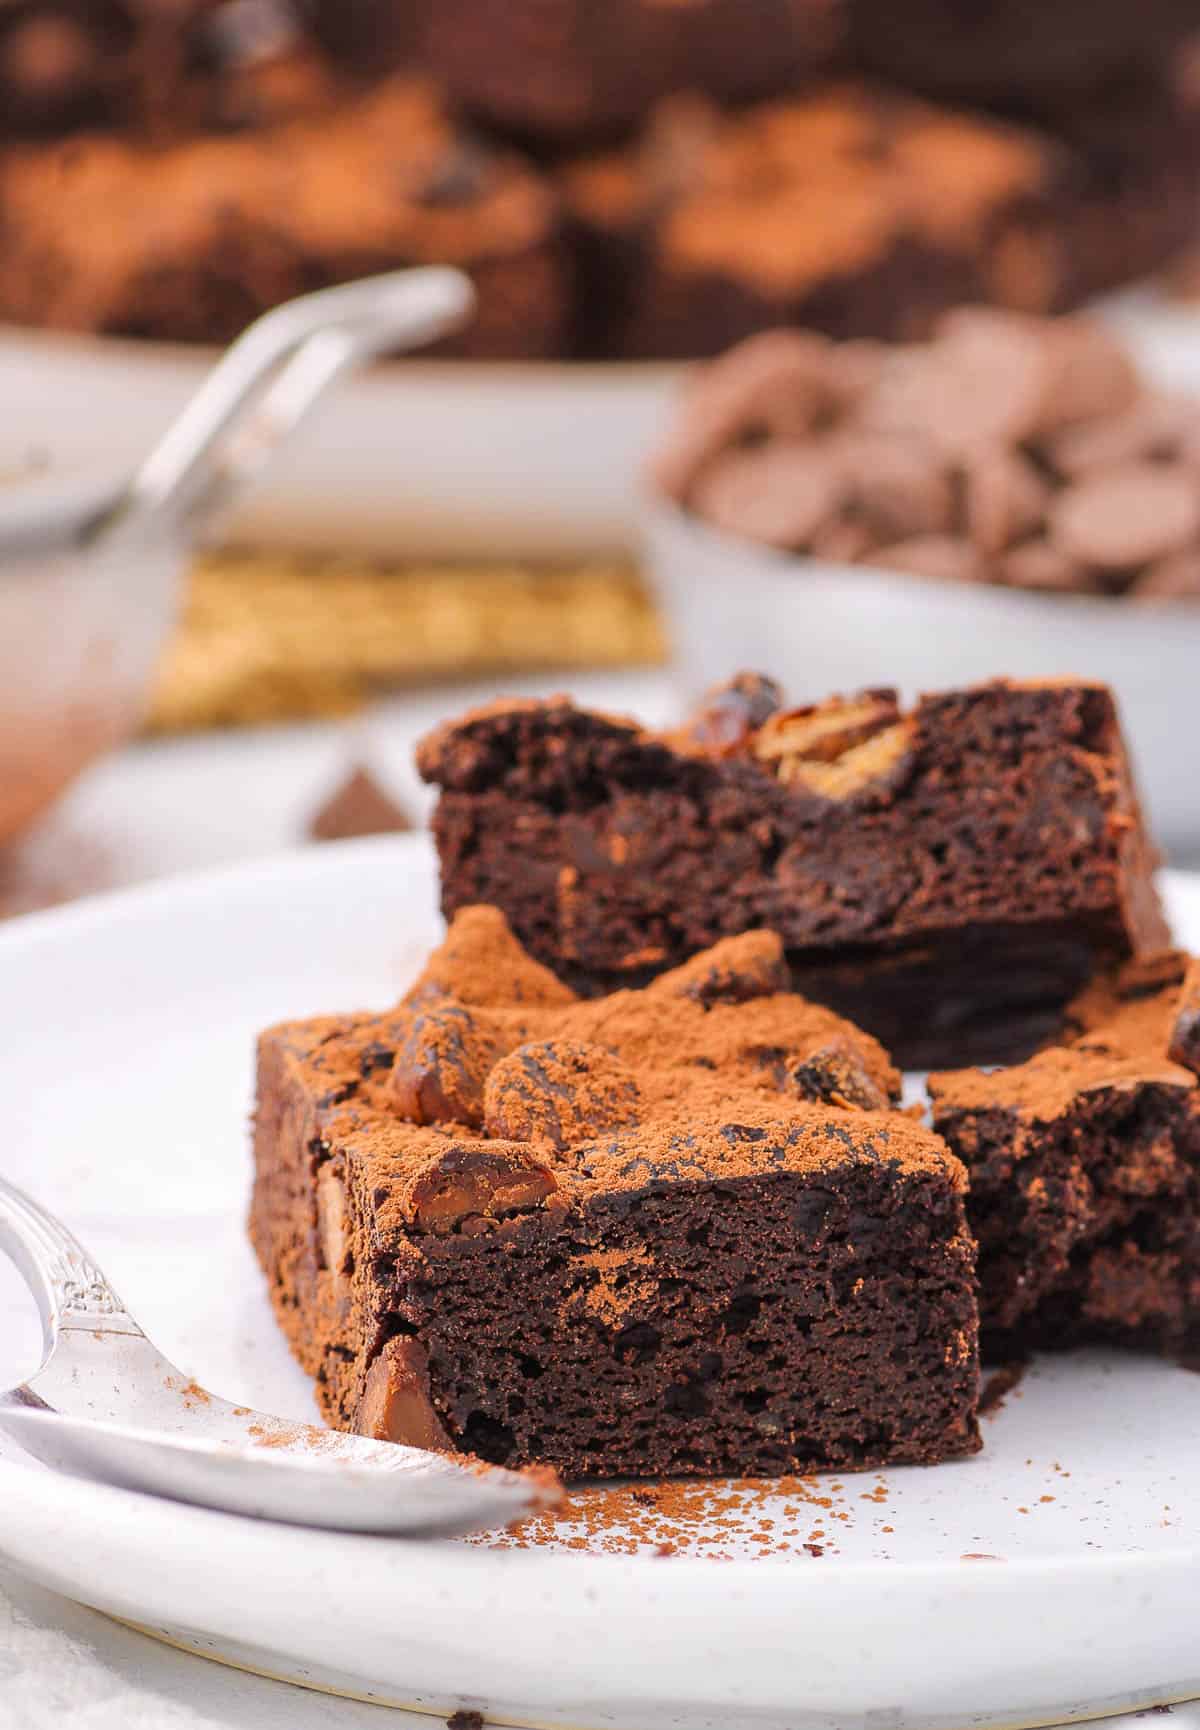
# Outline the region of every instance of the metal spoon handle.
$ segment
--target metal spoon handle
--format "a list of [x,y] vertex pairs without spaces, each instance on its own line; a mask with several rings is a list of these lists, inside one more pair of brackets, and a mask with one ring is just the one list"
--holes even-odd
[[353,365],[378,355],[425,345],[458,326],[470,312],[475,295],[467,278],[457,271],[441,268],[388,273],[298,298],[259,318],[231,347],[140,468],[111,512],[95,528],[96,537],[136,536],[161,527],[171,534],[185,528],[190,539],[255,477],[337,376]]
[[6,1251],[26,1280],[37,1301],[42,1324],[47,1358],[63,1327],[102,1327],[109,1332],[142,1334],[111,1285],[80,1244],[61,1223],[16,1187],[0,1176],[0,1251]]

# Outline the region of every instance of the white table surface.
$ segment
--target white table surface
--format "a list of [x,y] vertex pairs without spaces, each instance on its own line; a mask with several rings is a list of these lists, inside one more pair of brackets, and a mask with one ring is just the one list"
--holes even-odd
[[[502,687],[443,690],[388,702],[358,721],[138,744],[90,772],[33,838],[0,868],[0,882],[36,898],[45,882],[106,890],[174,873],[229,863],[293,846],[303,840],[307,819],[356,761],[362,761],[420,819],[431,802],[411,767],[412,742],[435,721],[501,689],[546,693],[563,687],[561,680],[509,681]],[[436,1730],[445,1721],[304,1692],[175,1651],[0,1569],[0,1730],[327,1730],[371,1730],[386,1723]],[[571,683],[582,700],[654,721],[667,719],[673,707],[669,683],[661,674],[578,678]],[[1177,1730],[1200,1730],[1200,1704],[1173,1709]],[[1138,1715],[1111,1723],[1132,1727]]]

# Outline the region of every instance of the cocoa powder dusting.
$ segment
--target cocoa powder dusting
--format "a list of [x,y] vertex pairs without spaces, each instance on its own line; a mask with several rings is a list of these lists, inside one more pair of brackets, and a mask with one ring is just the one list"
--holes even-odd
[[479,1230],[502,1215],[550,1205],[564,1208],[593,1188],[637,1191],[653,1183],[756,1175],[773,1169],[829,1171],[852,1157],[879,1157],[905,1171],[936,1171],[961,1184],[962,1171],[921,1123],[895,1109],[901,1078],[879,1043],[824,1007],[777,988],[781,951],[777,937],[758,931],[728,941],[648,987],[584,1002],[524,952],[498,909],[475,907],[462,911],[402,1004],[388,1015],[322,1019],[289,1032],[321,1102],[319,1121],[373,1193],[378,1226],[386,1236],[396,1229]]
[[[761,1558],[837,1554],[833,1524],[849,1525],[853,1519],[851,1493],[845,1484],[811,1475],[765,1480],[667,1481],[570,1490],[559,1508],[517,1524],[500,1534],[478,1534],[466,1541],[496,1549],[550,1548],[597,1554],[665,1556],[683,1554],[727,1561],[748,1552]],[[865,1500],[883,1507],[888,1500],[887,1480],[877,1474]]]

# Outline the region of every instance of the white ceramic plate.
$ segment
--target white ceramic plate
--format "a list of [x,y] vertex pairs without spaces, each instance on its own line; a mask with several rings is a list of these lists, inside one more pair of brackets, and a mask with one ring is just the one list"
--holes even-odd
[[[799,1521],[777,1500],[758,1509],[773,1527],[774,1547],[701,1518],[692,1536],[717,1540],[731,1560],[696,1554],[688,1541],[671,1557],[492,1548],[474,1541],[411,1544],[274,1527],[55,1477],[9,1451],[0,1460],[0,1555],[41,1584],[206,1653],[307,1684],[442,1712],[474,1707],[503,1722],[616,1730],[962,1730],[966,1725],[1049,1723],[1200,1694],[1194,1606],[1200,1585],[1199,1377],[1155,1361],[1097,1354],[1038,1365],[986,1426],[986,1451],[966,1464],[821,1481]],[[188,1371],[219,1392],[302,1418],[312,1414],[308,1387],[282,1347],[241,1227],[248,1181],[246,1126],[254,1029],[277,1017],[389,1002],[438,933],[432,860],[423,838],[319,850],[123,895],[0,930],[0,1065],[5,1169],[73,1223],[159,1344]],[[9,1277],[0,1288],[0,1381],[28,1372],[38,1352],[29,1307]],[[1180,938],[1200,945],[1200,878],[1169,884]],[[820,1558],[801,1547],[813,1522],[829,1534]]]

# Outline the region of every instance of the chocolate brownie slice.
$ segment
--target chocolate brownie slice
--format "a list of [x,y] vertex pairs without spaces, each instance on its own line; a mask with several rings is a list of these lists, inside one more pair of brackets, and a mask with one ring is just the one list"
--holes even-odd
[[985,1347],[1001,1355],[1033,1347],[1064,1347],[1098,1340],[1194,1355],[1200,1343],[1200,1091],[1188,1029],[1194,1025],[1195,964],[1181,996],[1185,958],[1168,954],[1152,969],[1136,965],[1096,985],[1072,1008],[1071,1020],[1084,1029],[1065,1045],[1043,1051],[1022,1066],[996,1072],[971,1070],[934,1075],[930,1081],[935,1126],[969,1167],[969,1215],[980,1246],[979,1277]]
[[439,728],[418,747],[420,773],[443,788],[433,828],[441,859],[443,911],[486,900],[500,907],[529,951],[585,992],[638,982],[728,935],[764,926],[782,935],[797,989],[851,1017],[914,1066],[1030,1050],[1057,1025],[1065,1004],[1102,962],[1163,947],[1168,936],[1152,878],[1154,854],[1145,834],[1114,705],[1107,689],[1082,682],[998,683],[923,698],[907,713],[888,690],[787,711],[770,680],[737,680],[680,734],[652,734],[632,722],[576,709],[569,701],[497,703]]
[[437,0],[430,10],[426,47],[430,67],[464,108],[517,133],[567,143],[636,125],[657,99],[674,91],[700,91],[723,103],[793,91],[811,71],[829,62],[844,32],[843,0],[686,0],[682,5],[654,0]]
[[479,293],[478,313],[471,325],[448,345],[453,352],[488,358],[533,358],[558,352],[565,338],[566,285],[556,200],[547,182],[519,156],[487,147],[457,130],[431,89],[399,76],[319,112],[243,132],[194,136],[153,149],[118,134],[84,134],[55,144],[15,146],[0,159],[0,316],[19,323],[180,340],[227,341],[260,312],[296,293],[389,268],[438,263],[469,270]]
[[895,93],[847,83],[727,116],[691,100],[664,105],[634,145],[574,162],[562,174],[564,197],[576,225],[585,262],[582,342],[599,352],[683,359],[717,352],[766,325],[801,324],[841,337],[904,337],[924,333],[936,313],[966,300],[997,301],[1037,311],[1071,298],[1070,264],[1055,226],[1073,187],[1072,164],[1040,135],[984,118],[936,110]]
[[710,355],[765,327],[798,323],[837,337],[903,339],[925,335],[940,312],[971,301],[1037,313],[1060,311],[1163,264],[1196,233],[1200,195],[1200,93],[1195,79],[1080,103],[1054,125],[933,107],[896,91],[846,82],[730,115],[684,99],[663,104],[634,142],[569,163],[560,175],[583,261],[580,343],[598,352],[673,359]]
[[397,1010],[277,1026],[260,1039],[252,1233],[279,1318],[332,1424],[403,1442],[466,1450],[497,1463],[549,1462],[571,1476],[757,1473],[944,1460],[978,1447],[974,1245],[965,1228],[963,1170],[932,1133],[890,1107],[900,1079],[878,1044],[829,1012],[781,991],[786,972],[778,939],[756,932],[720,945],[644,990],[583,1002],[522,951],[495,908],[462,910],[428,968]]

